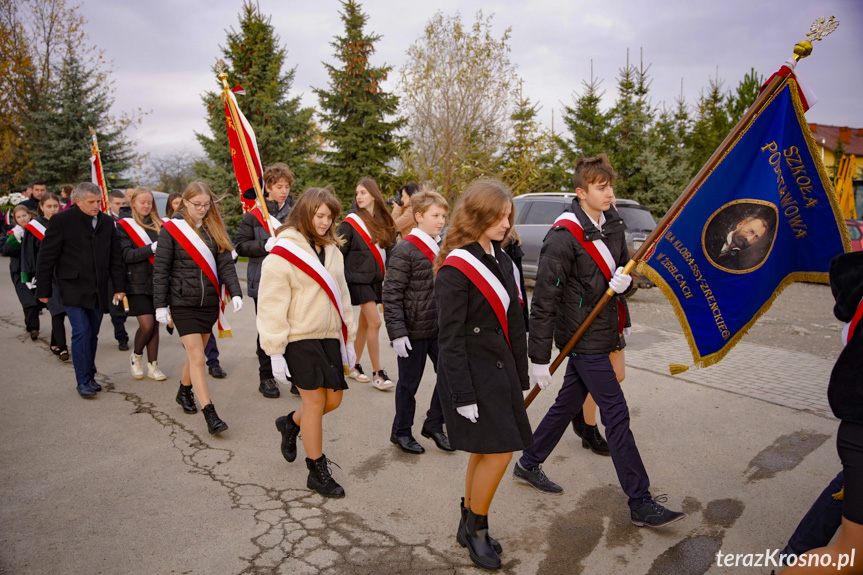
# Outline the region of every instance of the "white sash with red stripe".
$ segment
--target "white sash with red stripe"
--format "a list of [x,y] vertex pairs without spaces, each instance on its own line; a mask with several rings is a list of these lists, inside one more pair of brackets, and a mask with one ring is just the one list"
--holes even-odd
[[467,250],[459,248],[451,251],[443,263],[442,266],[451,266],[462,272],[480,291],[490,304],[503,330],[503,333],[509,345],[507,313],[510,302],[510,298],[505,287],[489,268]]
[[433,263],[440,250],[438,243],[429,235],[418,228],[414,228],[408,235],[402,238],[412,244],[416,247]]
[[348,358],[346,348],[348,337],[348,329],[344,317],[344,311],[342,305],[339,288],[331,273],[321,264],[320,260],[289,239],[285,238],[279,238],[270,253],[280,256],[313,279],[325,292],[336,309],[342,322],[341,329],[340,349],[343,365],[348,366]]
[[352,213],[347,215],[344,221],[349,223],[365,242],[379,266],[383,274],[385,274],[385,268],[386,252],[371,240],[371,236],[365,224],[358,214]]
[[250,211],[263,227],[268,230],[271,235],[275,235],[276,230],[282,225],[276,218],[271,215],[269,217],[269,221],[270,227],[268,228],[264,220],[263,213],[259,206],[257,206],[252,210]]
[[858,325],[863,317],[863,300],[859,304],[851,321],[844,326],[842,332],[842,340],[844,345],[847,345],[854,334]]
[[[117,222],[126,232],[138,249],[139,248],[152,245],[152,241],[144,228],[137,223],[133,218],[123,218]],[[154,256],[152,253],[148,259],[153,266],[154,264]]]
[[[606,244],[600,239],[589,241],[585,240],[584,235],[584,231],[575,214],[568,212],[564,212],[555,221],[552,227],[561,226],[569,230],[592,258],[600,269],[607,281],[611,279],[616,269],[616,263]],[[626,320],[626,312],[624,307],[618,304],[618,318],[619,322],[618,331],[622,333]]]
[[169,233],[193,259],[213,285],[220,299],[218,325],[219,337],[232,337],[231,330],[225,315],[225,298],[227,294],[227,287],[220,288],[218,273],[215,257],[207,245],[195,230],[183,219],[171,219],[163,223]]
[[38,240],[42,241],[44,238],[46,230],[45,226],[36,220],[32,220],[26,224],[24,228],[33,234]]

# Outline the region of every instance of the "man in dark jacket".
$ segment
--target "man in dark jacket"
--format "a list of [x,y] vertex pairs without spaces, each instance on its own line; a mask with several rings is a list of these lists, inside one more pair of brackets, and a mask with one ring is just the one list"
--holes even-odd
[[83,397],[93,397],[102,387],[93,379],[96,372],[95,359],[99,330],[103,314],[107,312],[111,302],[120,300],[126,295],[122,292],[109,293],[109,280],[116,286],[124,286],[124,275],[121,250],[111,217],[100,212],[101,193],[97,185],[87,182],[77,185],[71,196],[75,205],[51,218],[39,252],[37,264],[37,298],[47,304],[52,294],[52,274],[56,279],[59,293],[72,327],[71,349],[77,384],[77,391]]
[[[617,294],[628,292],[632,278],[622,270],[629,258],[624,235],[625,224],[612,206],[614,172],[605,154],[593,158],[583,158],[578,161],[573,177],[578,198],[572,202],[571,213],[564,213],[556,226],[549,231],[543,243],[531,308],[529,348],[533,376],[540,388],[545,389],[552,381],[549,368],[553,339],[561,349],[577,330],[609,287]],[[514,477],[546,493],[562,493],[562,488],[547,478],[541,467],[559,441],[571,421],[581,408],[587,393],[591,393],[598,405],[607,434],[609,450],[622,487],[628,496],[632,522],[636,525],[656,527],[681,519],[685,514],[666,509],[649,493],[649,480],[629,426],[629,414],[626,402],[609,357],[612,351],[623,348],[622,325],[617,298],[612,298],[577,343],[569,359],[562,387],[554,403],[534,432],[534,444],[526,449],[514,468]]]
[[[445,223],[448,205],[445,199],[437,192],[418,192],[413,195],[411,208],[417,227],[412,230],[393,248],[386,270],[386,279],[383,284],[382,295],[386,328],[396,353],[399,372],[395,396],[396,411],[390,440],[406,453],[419,454],[425,450],[411,434],[416,408],[415,396],[422,378],[427,356],[431,359],[436,370],[438,357],[438,331],[433,262],[439,251],[438,240]],[[444,418],[436,385],[421,432],[422,436],[433,439],[440,450],[454,451],[443,429]]]
[[[263,224],[265,217],[258,206],[244,215],[233,242],[238,255],[249,258],[247,270],[247,283],[248,295],[254,299],[257,314],[258,286],[260,282],[262,261],[276,243],[274,232],[286,220],[293,203],[290,199],[290,190],[294,180],[294,175],[285,163],[276,163],[266,169],[263,176],[268,197],[267,208],[269,216],[277,222],[271,222],[273,235]],[[270,358],[260,347],[259,336],[256,342],[256,351],[259,362],[259,391],[265,398],[280,398],[280,391],[272,372]],[[292,385],[291,392],[298,396],[299,391]]]

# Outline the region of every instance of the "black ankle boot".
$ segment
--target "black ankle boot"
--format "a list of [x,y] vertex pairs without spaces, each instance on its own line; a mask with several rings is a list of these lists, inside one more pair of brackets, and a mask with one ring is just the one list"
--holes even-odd
[[313,460],[306,457],[306,463],[309,470],[309,474],[307,482],[307,487],[326,497],[336,498],[345,497],[345,490],[333,479],[327,464],[329,460],[323,454],[320,458]]
[[277,418],[275,422],[277,429],[282,434],[281,449],[282,456],[289,462],[293,462],[296,458],[297,454],[297,437],[300,431],[300,426],[293,421],[293,411],[289,415]]
[[572,421],[572,426],[575,433],[579,438],[583,437],[584,427],[585,429],[585,423],[582,408],[575,416]]
[[228,425],[224,421],[220,419],[216,412],[212,403],[211,403],[201,409],[207,422],[208,430],[211,435],[216,435],[228,429]]
[[589,449],[597,454],[605,456],[610,456],[610,451],[607,442],[602,436],[598,429],[598,426],[589,426],[585,425],[581,436],[582,438],[582,445],[585,449]]
[[[456,538],[458,543],[463,547],[467,545],[465,536],[463,532],[466,519],[467,511],[464,505],[464,499],[462,496],[460,504],[460,520]],[[502,547],[498,541],[496,540],[490,534],[487,536],[492,547],[498,554],[502,554]]]
[[192,387],[180,384],[178,392],[176,396],[176,402],[182,407],[184,412],[188,414],[193,414],[197,413]]
[[492,546],[488,536],[488,519],[486,515],[475,515],[471,509],[466,509],[464,526],[460,533],[463,537],[463,541],[458,542],[467,547],[472,562],[479,567],[490,570],[495,570],[501,567],[500,556]]

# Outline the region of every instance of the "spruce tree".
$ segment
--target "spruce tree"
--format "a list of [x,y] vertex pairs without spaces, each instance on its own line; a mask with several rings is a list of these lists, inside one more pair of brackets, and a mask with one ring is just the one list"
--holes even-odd
[[662,216],[685,188],[695,173],[690,167],[689,156],[690,151],[685,142],[690,123],[687,105],[682,95],[675,100],[676,108],[662,107],[650,133],[650,145],[639,157],[644,183],[641,189],[633,191],[631,198],[648,207],[657,219]]
[[512,134],[504,148],[501,178],[512,190],[515,195],[528,193],[560,190],[562,181],[561,170],[557,169],[556,147],[550,134],[543,129],[538,120],[538,104],[533,104],[530,99],[524,96],[520,87],[515,99],[515,106],[511,116],[512,126]]
[[399,156],[399,140],[396,133],[404,124],[404,120],[395,117],[398,107],[398,97],[383,90],[382,85],[392,70],[391,66],[372,67],[368,59],[376,52],[374,45],[382,36],[364,32],[369,17],[362,12],[360,4],[354,0],[342,0],[341,18],[345,28],[343,36],[336,36],[331,45],[335,50],[334,57],[339,61],[338,65],[324,64],[330,79],[327,89],[314,89],[320,101],[325,130],[323,135],[329,147],[322,152],[323,163],[318,165],[323,179],[333,185],[338,195],[346,206],[350,204],[357,181],[364,176],[372,176],[382,188],[395,184],[389,162]]
[[91,180],[90,162],[92,137],[89,131],[90,125],[96,130],[106,180],[109,187],[124,188],[132,184],[120,175],[132,165],[134,155],[131,144],[123,135],[124,123],[109,116],[113,99],[104,75],[97,68],[88,67],[71,48],[67,53],[43,96],[43,108],[30,114],[28,130],[32,149],[33,172],[50,186]]
[[[606,140],[609,127],[609,116],[600,109],[600,105],[604,92],[601,88],[601,80],[594,77],[591,64],[591,76],[590,81],[582,81],[583,91],[579,96],[573,95],[573,106],[564,106],[563,113],[563,122],[569,133],[569,138],[556,136],[555,140],[562,156],[562,166],[565,172],[571,173],[578,159],[583,156],[592,157],[606,150]],[[572,183],[570,178],[564,178],[561,184],[568,189],[572,189]]]
[[728,95],[727,106],[730,126],[734,126],[743,116],[747,108],[753,104],[759,94],[765,78],[757,72],[753,67],[750,72],[746,74],[734,93]]
[[692,129],[689,135],[688,144],[691,150],[690,165],[696,173],[707,161],[731,130],[732,125],[728,112],[726,97],[722,90],[722,82],[718,77],[710,80],[706,92],[702,91],[696,104],[695,117]]
[[[310,163],[318,150],[317,131],[313,121],[313,108],[302,108],[300,96],[289,96],[295,74],[295,67],[283,73],[288,51],[281,45],[268,16],[263,15],[257,5],[248,1],[243,4],[238,32],[232,29],[228,32],[226,47],[222,48],[230,86],[242,86],[247,94],[237,96],[238,104],[254,131],[263,168],[275,162],[286,162],[296,175],[295,188],[307,185],[310,174]],[[207,112],[207,122],[212,135],[196,134],[209,161],[195,163],[195,175],[208,183],[215,194],[225,196],[221,203],[221,210],[229,229],[234,229],[242,216],[236,179],[232,164],[223,104],[220,91],[207,93],[202,96]],[[212,78],[217,82],[215,71]]]

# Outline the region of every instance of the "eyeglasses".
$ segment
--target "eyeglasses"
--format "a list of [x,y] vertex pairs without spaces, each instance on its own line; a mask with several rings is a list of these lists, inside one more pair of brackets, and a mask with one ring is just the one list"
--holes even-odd
[[212,205],[212,203],[207,203],[203,204],[189,201],[187,200],[188,203],[195,208],[199,210],[205,209],[209,209]]

